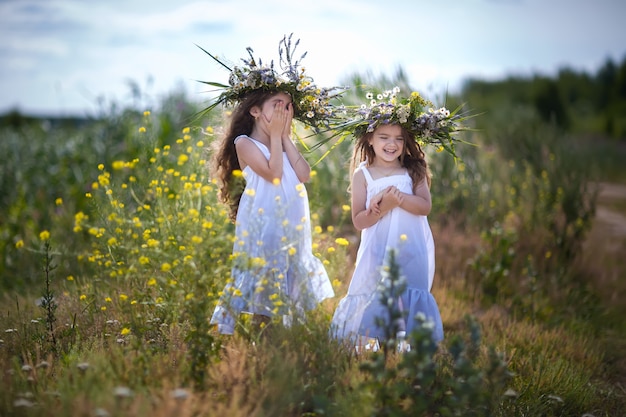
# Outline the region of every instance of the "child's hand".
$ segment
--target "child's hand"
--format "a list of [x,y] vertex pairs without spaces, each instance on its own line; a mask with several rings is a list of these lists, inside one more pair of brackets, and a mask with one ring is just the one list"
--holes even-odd
[[394,186],[390,186],[385,190],[383,192],[379,203],[379,207],[382,212],[386,212],[391,210],[401,205],[404,199],[404,194]]
[[368,216],[369,215],[371,214],[380,215],[381,210],[380,209],[380,203],[382,199],[382,197],[386,190],[383,190],[371,198],[369,204],[367,211]]
[[288,119],[288,112],[285,106],[284,102],[280,101],[275,104],[271,118],[267,118],[264,114],[263,116],[268,125],[270,139],[275,138],[282,140],[284,129],[285,129],[286,119]]
[[293,104],[289,102],[286,107],[285,121],[284,130],[283,128],[282,138],[285,139],[290,140],[293,116],[294,116],[294,111]]

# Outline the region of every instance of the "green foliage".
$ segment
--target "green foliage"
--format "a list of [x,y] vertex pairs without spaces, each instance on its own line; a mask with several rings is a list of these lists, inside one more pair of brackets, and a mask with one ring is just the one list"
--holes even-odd
[[57,346],[55,333],[56,313],[58,306],[54,298],[54,293],[51,287],[51,273],[56,268],[52,263],[51,254],[51,250],[49,242],[45,240],[44,245],[44,270],[45,282],[44,293],[40,300],[41,300],[40,306],[44,309],[46,315],[45,318],[46,326],[48,333],[49,350],[54,354],[57,350]]
[[[51,230],[54,226],[63,231],[73,222],[73,213],[88,209],[90,202],[84,195],[91,189],[91,180],[97,176],[97,166],[144,153],[147,145],[137,131],[146,116],[135,110],[128,109],[120,111],[113,105],[110,110],[99,118],[78,120],[52,119],[33,119],[15,115],[4,118],[5,123],[0,124],[0,242],[0,288],[22,290],[32,283],[37,274],[36,265],[28,257],[16,250],[15,244],[21,240],[25,242],[32,241],[41,230]],[[187,120],[196,111],[184,96],[174,94],[162,100],[162,113],[158,114],[156,120],[151,121],[153,129],[159,133],[155,136],[156,146],[172,144]],[[83,246],[84,242],[76,237],[63,241],[63,252],[72,252]],[[58,258],[60,268],[73,268],[67,258]]]
[[626,120],[624,110],[626,103],[626,56],[619,64],[610,59],[594,74],[576,71],[564,66],[554,78],[538,74],[531,77],[519,77],[513,76],[497,81],[484,81],[477,79],[468,79],[463,93],[469,103],[489,113],[498,112],[502,105],[508,107],[513,104],[512,110],[528,109],[536,113],[546,122],[551,122],[576,134],[593,134],[597,136],[606,136],[622,140],[626,138]]
[[[466,338],[458,334],[452,337],[446,347],[437,345],[432,338],[432,324],[418,314],[414,319],[418,324],[404,342],[397,337],[398,328],[392,325],[385,327],[385,339],[382,352],[375,352],[360,365],[368,377],[363,384],[363,389],[370,391],[373,398],[372,416],[412,416],[416,415],[467,416],[492,416],[497,412],[509,375],[506,366],[494,348],[489,348],[485,365],[481,357],[480,329],[476,321],[469,317],[466,318],[470,334]],[[405,287],[395,260],[394,250],[389,253],[389,273],[386,278],[387,284],[381,289],[380,297],[387,309],[387,317],[379,324],[396,322],[402,315],[395,305],[384,301],[396,299]]]
[[[274,322],[259,335],[240,333],[231,338],[217,337],[207,322],[219,293],[229,276],[232,228],[205,165],[213,139],[213,120],[189,121],[195,110],[182,96],[172,96],[150,113],[116,109],[84,124],[69,120],[57,125],[13,116],[0,133],[0,306],[0,368],[5,376],[0,383],[0,413],[35,415],[151,414],[156,416],[177,414],[250,416],[379,415],[614,415],[624,408],[624,397],[612,380],[619,377],[622,319],[606,309],[589,284],[595,276],[579,268],[580,256],[595,210],[596,191],[590,184],[611,164],[614,178],[620,178],[621,160],[614,141],[588,143],[542,117],[526,80],[510,80],[506,83],[473,84],[483,95],[449,100],[471,103],[472,111],[487,112],[474,120],[478,131],[466,133],[473,146],[457,147],[458,161],[441,152],[427,155],[433,174],[431,224],[476,247],[469,253],[452,249],[437,259],[439,265],[469,265],[443,278],[451,287],[438,287],[447,339],[437,347],[432,342],[427,324],[406,338],[411,350],[396,353],[393,328],[382,352],[361,355],[329,338],[328,328],[333,299],[288,329]],[[350,223],[348,184],[351,143],[346,139],[325,157],[322,147],[305,154],[316,170],[309,187],[315,252],[324,262],[339,297],[350,277],[356,238]],[[584,92],[598,84],[619,85],[622,69],[607,67],[598,78],[563,72],[555,83],[574,131],[591,124],[601,100]],[[615,114],[620,88],[605,88],[607,114]],[[407,92],[400,73],[397,84],[387,79],[381,86],[398,85]],[[303,143],[312,148],[317,138],[303,136]],[[449,237],[435,234],[437,243]],[[474,318],[460,319],[471,310]],[[34,302],[43,293],[41,307]]]
[[332,145],[332,150],[324,149],[313,149],[305,154],[315,174],[308,187],[312,196],[310,203],[311,212],[319,216],[320,223],[325,226],[331,225],[340,228],[351,228],[351,220],[345,218],[345,213],[341,208],[350,201],[349,188],[351,177],[348,171],[352,154],[351,141],[347,139]]
[[517,256],[515,249],[515,244],[517,241],[517,236],[511,232],[506,232],[498,225],[496,225],[489,230],[482,233],[482,237],[488,246],[484,251],[479,253],[472,263],[472,269],[477,272],[471,275],[472,280],[472,285],[481,292],[481,299],[486,303],[494,303],[499,301],[503,298],[510,298],[514,296],[515,292],[514,284],[510,282],[509,278],[512,273],[513,263]]

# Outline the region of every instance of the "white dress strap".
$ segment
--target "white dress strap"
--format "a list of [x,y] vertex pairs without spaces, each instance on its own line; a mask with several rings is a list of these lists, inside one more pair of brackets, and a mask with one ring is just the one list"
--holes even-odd
[[237,144],[238,141],[243,138],[251,139],[253,139],[246,135],[240,135],[236,137],[233,142],[235,144]]

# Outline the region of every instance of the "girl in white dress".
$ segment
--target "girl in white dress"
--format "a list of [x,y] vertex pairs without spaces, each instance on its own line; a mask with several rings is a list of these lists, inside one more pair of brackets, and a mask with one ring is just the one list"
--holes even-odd
[[264,65],[261,59],[254,58],[252,48],[247,48],[249,58],[241,60],[242,64],[231,67],[209,52],[202,50],[229,72],[228,85],[207,81],[201,82],[222,91],[203,113],[209,112],[218,105],[233,106],[230,125],[215,154],[212,166],[215,178],[220,182],[220,200],[230,206],[231,219],[235,222],[235,236],[232,260],[232,274],[223,291],[211,320],[221,334],[230,334],[234,332],[240,313],[253,313],[253,323],[259,326],[278,315],[287,324],[324,300],[335,295],[323,263],[313,255],[308,195],[303,183],[309,180],[311,168],[291,139],[292,120],[297,120],[316,131],[330,128],[336,115],[332,100],[341,95],[345,89],[341,87],[318,87],[299,64],[305,54],[295,60],[299,40],[293,42],[291,34],[280,41],[278,65]]
[[434,275],[434,246],[433,237],[426,217],[431,210],[430,175],[424,155],[413,134],[399,123],[378,123],[374,128],[357,137],[352,163],[351,202],[353,223],[356,229],[361,230],[361,239],[354,271],[347,294],[339,303],[332,320],[331,332],[335,337],[352,341],[361,347],[368,338],[383,338],[386,331],[376,325],[376,318],[385,319],[387,309],[380,303],[377,289],[383,278],[381,272],[388,260],[389,251],[393,249],[396,253],[396,262],[407,285],[406,290],[395,302],[405,318],[400,325],[400,330],[410,333],[419,322],[414,319],[419,312],[432,324],[432,337],[437,342],[443,340],[443,328],[437,303],[430,292]]
[[[290,138],[294,109],[291,96],[284,92],[258,89],[248,92],[240,101],[233,113],[230,127],[216,155],[217,174],[221,182],[220,198],[230,206],[236,226],[233,254],[232,278],[226,286],[211,319],[211,323],[217,325],[219,333],[233,334],[240,313],[249,313],[265,321],[274,316],[282,316],[288,322],[297,314],[313,308],[321,301],[335,295],[323,264],[312,254],[311,231],[308,195],[303,183],[309,180],[310,167]],[[245,189],[240,189],[245,181]]]

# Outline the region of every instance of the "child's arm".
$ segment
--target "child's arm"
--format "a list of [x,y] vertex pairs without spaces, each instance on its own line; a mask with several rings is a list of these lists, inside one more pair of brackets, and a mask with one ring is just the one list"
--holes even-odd
[[290,163],[294,170],[300,182],[304,183],[309,181],[310,177],[311,168],[308,162],[298,150],[295,145],[290,139],[285,139],[287,140],[283,140],[283,148],[286,153]]
[[379,216],[380,217],[381,212],[380,208],[380,204],[384,195],[386,191],[386,189],[377,194],[371,198],[367,209],[370,214],[374,214]]
[[290,103],[288,107],[288,111],[286,123],[282,135],[282,144],[283,150],[287,155],[288,159],[296,174],[300,182],[307,182],[310,178],[310,174],[311,170],[310,166],[306,160],[298,150],[290,137],[293,114],[293,105]]
[[425,178],[415,186],[413,194],[401,193],[404,197],[399,206],[403,209],[413,214],[426,216],[431,212],[432,204],[430,190],[426,179]]
[[260,123],[265,123],[270,136],[270,157],[268,161],[258,147],[249,140],[240,140],[235,144],[238,157],[243,168],[247,165],[251,167],[256,173],[269,182],[282,178],[283,169],[282,142],[282,135],[287,117],[287,111],[284,106],[276,105],[271,119],[269,119],[263,114],[259,115]]
[[373,197],[370,203],[370,209],[366,208],[367,190],[367,185],[365,177],[362,171],[359,170],[354,173],[352,181],[351,194],[351,203],[352,219],[354,227],[358,230],[362,230],[375,224],[381,217],[378,207],[377,197]]
[[397,207],[400,207],[404,200],[406,194],[401,192],[394,186],[390,186],[383,191],[378,205],[379,213],[380,217],[382,217],[388,212]]

